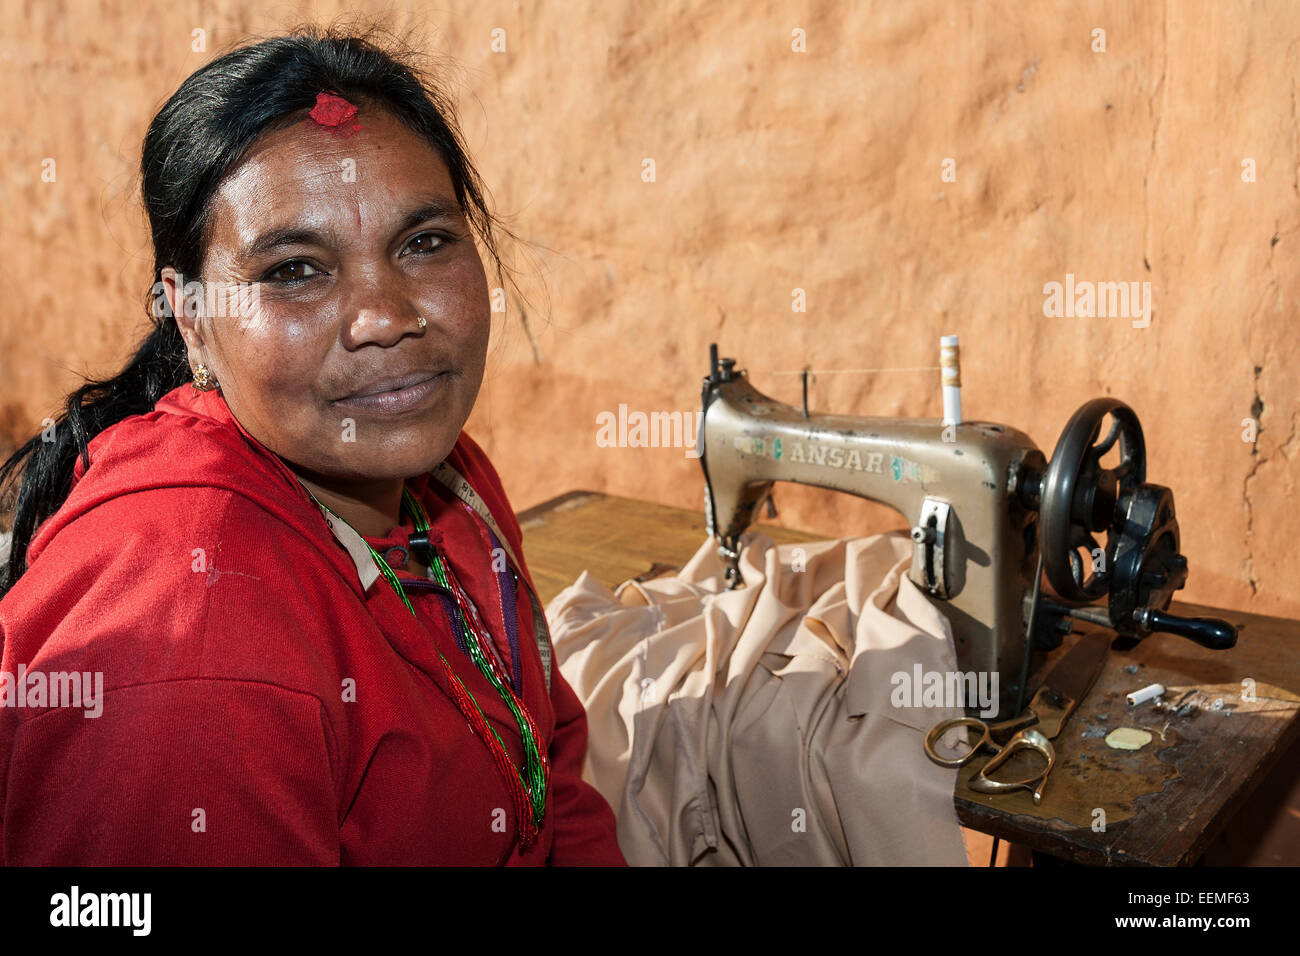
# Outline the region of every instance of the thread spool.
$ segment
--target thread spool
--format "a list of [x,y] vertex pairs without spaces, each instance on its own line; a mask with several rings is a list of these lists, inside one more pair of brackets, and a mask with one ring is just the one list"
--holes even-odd
[[943,425],[958,425],[962,423],[961,392],[959,350],[959,337],[955,335],[944,335],[940,339],[941,350],[940,359],[943,413]]
[[1126,700],[1129,706],[1136,706],[1161,696],[1165,693],[1165,687],[1159,683],[1155,683],[1127,695]]

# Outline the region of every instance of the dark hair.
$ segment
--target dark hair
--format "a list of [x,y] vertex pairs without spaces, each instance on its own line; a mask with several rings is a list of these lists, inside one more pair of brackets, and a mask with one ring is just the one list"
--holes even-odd
[[187,278],[200,278],[208,235],[210,199],[256,139],[314,104],[319,91],[333,91],[348,99],[383,107],[434,146],[446,165],[462,210],[502,276],[504,270],[493,229],[514,236],[486,206],[481,181],[463,146],[454,108],[447,94],[415,64],[415,56],[402,42],[381,34],[380,29],[323,28],[309,25],[228,51],[189,76],[154,117],[144,139],[141,163],[141,189],[150,224],[154,251],[154,280],[147,307],[153,326],[121,373],[106,380],[88,379],[67,397],[49,440],[35,434],[0,466],[0,489],[5,487],[26,458],[14,511],[10,554],[0,571],[0,597],[4,597],[25,571],[28,546],[39,524],[58,510],[70,493],[76,456],[89,466],[88,442],[108,427],[132,415],[150,412],[162,396],[191,379],[186,348],[169,306],[155,295],[163,267],[170,265]]

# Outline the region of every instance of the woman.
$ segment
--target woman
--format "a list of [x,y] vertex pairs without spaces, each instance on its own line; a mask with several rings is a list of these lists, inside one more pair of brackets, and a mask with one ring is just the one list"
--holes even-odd
[[120,376],[75,391],[53,432],[32,438],[0,471],[2,482],[25,460],[9,560],[0,583],[5,707],[0,707],[0,831],[6,865],[187,864],[622,864],[611,809],[581,778],[587,718],[551,659],[544,618],[522,559],[521,532],[491,462],[463,429],[482,381],[491,311],[476,233],[501,268],[480,187],[445,99],[400,58],[368,40],[309,29],[232,51],[191,75],[153,120],[144,143],[141,174],[155,251],[155,327]]

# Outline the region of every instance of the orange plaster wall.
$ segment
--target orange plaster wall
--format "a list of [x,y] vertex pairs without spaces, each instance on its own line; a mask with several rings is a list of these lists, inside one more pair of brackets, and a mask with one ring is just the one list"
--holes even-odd
[[[859,415],[939,415],[937,372],[830,374],[830,370],[934,366],[941,333],[962,336],[965,414],[1022,428],[1049,453],[1072,410],[1089,398],[1110,393],[1134,406],[1146,427],[1150,479],[1174,488],[1191,572],[1186,599],[1300,617],[1296,455],[1300,452],[1300,389],[1296,386],[1300,129],[1295,94],[1300,9],[1284,2],[985,4],[734,3],[473,2],[388,6],[394,26],[423,30],[429,52],[450,58],[468,143],[500,211],[532,245],[519,253],[532,306],[498,315],[488,375],[468,428],[494,458],[518,511],[576,487],[701,508],[699,463],[677,448],[599,448],[595,423],[600,412],[696,410],[710,341],[747,368],[759,390],[796,404],[799,368],[813,368],[812,409]],[[138,197],[139,146],[150,117],[182,79],[233,39],[339,13],[339,4],[168,3],[4,2],[0,7],[0,94],[9,106],[0,134],[0,439],[25,440],[83,374],[115,371],[145,327],[141,301],[151,279],[148,235]],[[1151,282],[1153,315],[1145,329],[1124,318],[1045,317],[1043,286],[1070,273],[1081,280]],[[896,515],[842,496],[782,485],[776,495],[783,523],[826,533],[861,534],[902,525]],[[1242,441],[1243,418],[1258,417],[1257,441]],[[44,158],[57,160],[56,182],[41,181]],[[505,52],[492,51],[493,29],[504,29]],[[195,29],[205,30],[206,51],[191,50]],[[1094,51],[1094,30],[1105,30],[1106,51]]]

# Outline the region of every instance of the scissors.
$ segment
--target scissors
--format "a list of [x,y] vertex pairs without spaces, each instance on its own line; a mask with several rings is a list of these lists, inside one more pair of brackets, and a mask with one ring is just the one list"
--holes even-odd
[[[1023,789],[1031,792],[1036,806],[1041,802],[1043,788],[1055,762],[1055,751],[1051,739],[1057,737],[1065,723],[1094,684],[1104,665],[1112,638],[1109,634],[1099,632],[1084,636],[1049,672],[1024,713],[993,725],[974,717],[953,718],[936,724],[926,736],[924,745],[927,756],[941,766],[952,768],[963,766],[987,748],[995,755],[967,782],[970,789],[980,793],[997,795]],[[1024,780],[1004,782],[991,779],[988,775],[1002,765],[1016,752],[1025,749],[1035,750],[1045,758],[1045,767],[1035,775]],[[980,738],[968,753],[955,758],[946,758],[937,753],[935,745],[945,733],[956,727],[968,727],[982,732]],[[1003,745],[993,741],[1007,734],[1013,734]]]

